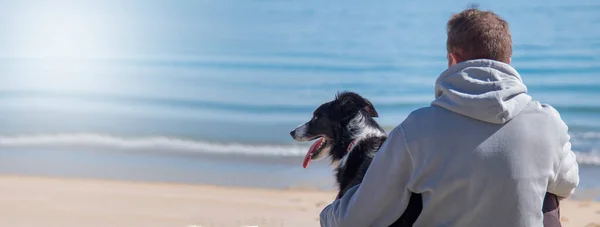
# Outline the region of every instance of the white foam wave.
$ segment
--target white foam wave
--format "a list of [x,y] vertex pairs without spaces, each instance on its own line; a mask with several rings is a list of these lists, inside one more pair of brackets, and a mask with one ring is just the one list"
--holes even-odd
[[[199,153],[229,154],[262,155],[271,156],[303,156],[308,149],[308,145],[259,145],[232,143],[218,143],[202,141],[188,140],[178,138],[160,137],[126,138],[107,135],[93,134],[54,134],[50,135],[33,135],[11,136],[0,136],[0,148],[61,148],[65,147],[80,148],[117,149],[132,151],[186,152]],[[595,165],[600,165],[600,151],[593,150],[585,152],[575,151],[577,156],[577,160],[580,164]]]
[[600,140],[600,132],[579,132],[577,133],[571,133],[571,136],[575,139],[595,140]]
[[594,151],[587,153],[589,152],[579,152],[575,151],[577,161],[579,164],[594,165],[600,165],[600,153],[598,152],[594,152]]
[[187,140],[177,138],[161,137],[129,138],[124,138],[106,135],[92,134],[55,134],[51,135],[4,136],[0,136],[0,147],[9,148],[46,148],[69,147],[78,148],[85,147],[100,148],[119,149],[137,151],[162,151],[211,153],[230,154],[264,155],[283,156],[303,156],[308,148],[307,146],[293,145],[257,145],[230,143],[226,144],[201,141]]

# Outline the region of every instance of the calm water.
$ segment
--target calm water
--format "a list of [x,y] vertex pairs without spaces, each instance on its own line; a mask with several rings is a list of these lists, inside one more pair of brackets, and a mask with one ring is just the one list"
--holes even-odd
[[[99,176],[147,179],[131,173],[131,168],[149,173],[162,172],[164,179],[187,179],[193,182],[213,182],[195,172],[227,174],[225,170],[204,164],[213,161],[243,172],[256,168],[286,182],[293,175],[331,175],[325,165],[317,165],[316,170],[300,171],[300,162],[308,144],[296,144],[289,136],[289,131],[310,118],[311,113],[319,104],[331,100],[337,91],[348,90],[358,92],[371,100],[380,114],[379,122],[389,128],[398,124],[413,110],[432,102],[434,81],[445,68],[445,23],[450,15],[467,7],[468,1],[380,1],[376,3],[364,1],[176,1],[90,1],[82,2],[70,1],[54,4],[32,1],[2,1],[0,7],[0,60],[0,162],[4,162],[0,171],[14,173]],[[510,22],[514,45],[513,66],[521,73],[532,97],[556,107],[570,127],[573,147],[585,169],[595,169],[600,163],[600,1],[522,1],[480,1],[480,8],[494,10]],[[593,177],[582,174],[582,185],[600,185]],[[111,167],[116,173],[106,173]]]

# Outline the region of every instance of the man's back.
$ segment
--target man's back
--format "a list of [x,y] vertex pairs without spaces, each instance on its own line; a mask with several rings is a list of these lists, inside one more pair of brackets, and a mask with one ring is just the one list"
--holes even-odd
[[[553,108],[549,106],[543,106],[518,89],[505,93],[509,89],[525,85],[510,82],[510,77],[521,78],[512,69],[505,71],[508,65],[492,62],[497,65],[488,67],[489,60],[479,60],[459,64],[456,71],[438,81],[439,98],[431,106],[415,111],[403,123],[407,144],[415,169],[408,186],[409,191],[423,194],[423,211],[415,226],[542,226],[542,202],[545,194],[555,177],[562,160],[573,152],[562,150],[568,142],[567,128]],[[502,109],[502,111],[489,111],[479,108]],[[566,164],[573,166],[574,159]]]
[[532,102],[522,113],[506,124],[493,124],[472,119],[435,106],[419,110],[404,126],[407,136],[408,145],[415,163],[422,167],[412,176],[415,180],[409,186],[410,190],[423,195],[424,208],[415,226],[539,226],[542,222],[542,202],[549,182],[554,175],[554,170],[561,157],[560,152],[552,151],[559,148],[559,136],[556,120],[548,108],[544,109],[536,102]]

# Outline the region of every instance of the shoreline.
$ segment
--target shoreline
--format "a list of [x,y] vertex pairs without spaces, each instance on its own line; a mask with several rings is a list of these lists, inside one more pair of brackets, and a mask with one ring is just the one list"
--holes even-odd
[[[335,191],[331,191],[308,188],[267,189],[263,188],[152,182],[85,179],[78,178],[42,177],[15,175],[0,175],[0,211],[3,215],[0,226],[18,227],[23,226],[58,226],[62,227],[79,226],[112,226],[116,227],[145,226],[242,226],[247,225],[280,227],[281,226],[319,226],[318,217],[321,210],[335,198]],[[568,199],[561,203],[561,218],[565,227],[586,226],[600,226],[600,202],[585,200],[579,201]]]

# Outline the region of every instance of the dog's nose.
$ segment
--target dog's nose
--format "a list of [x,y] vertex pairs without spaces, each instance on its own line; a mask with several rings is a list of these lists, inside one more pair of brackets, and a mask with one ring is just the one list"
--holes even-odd
[[292,130],[290,133],[291,137],[295,137],[295,130]]

